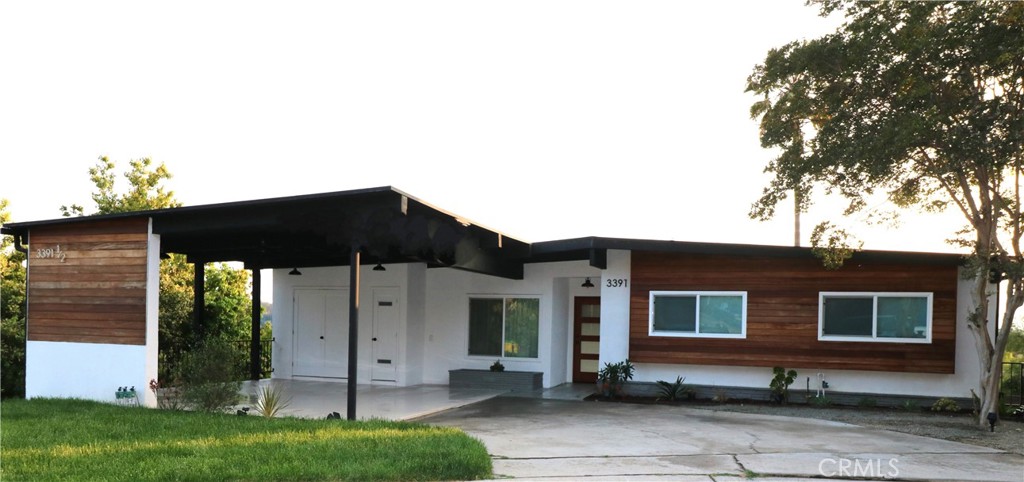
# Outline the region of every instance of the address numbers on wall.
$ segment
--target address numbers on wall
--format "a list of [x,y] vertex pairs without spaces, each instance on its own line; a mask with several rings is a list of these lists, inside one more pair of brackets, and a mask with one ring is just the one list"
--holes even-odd
[[42,259],[58,259],[61,263],[65,262],[66,256],[66,252],[62,251],[59,244],[52,248],[37,248],[37,258]]

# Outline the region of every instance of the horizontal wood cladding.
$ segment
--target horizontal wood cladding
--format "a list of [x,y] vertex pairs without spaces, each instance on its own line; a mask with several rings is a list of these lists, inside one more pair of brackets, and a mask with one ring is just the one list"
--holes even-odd
[[[816,259],[633,252],[631,270],[630,335],[630,361],[654,363],[739,366],[790,367],[953,374],[955,362],[957,266],[945,265],[852,261],[837,271],[826,271]],[[818,340],[818,296],[824,291],[901,292],[933,292],[932,342],[928,344],[873,342],[838,342]],[[747,291],[747,326],[745,339],[654,337],[648,335],[649,293],[653,290],[678,291]]]
[[[29,238],[28,314],[27,337],[33,341],[48,341],[144,345],[146,321],[146,280],[148,237],[148,220],[129,219],[79,223],[30,229]],[[38,250],[58,250],[60,255],[43,253]]]

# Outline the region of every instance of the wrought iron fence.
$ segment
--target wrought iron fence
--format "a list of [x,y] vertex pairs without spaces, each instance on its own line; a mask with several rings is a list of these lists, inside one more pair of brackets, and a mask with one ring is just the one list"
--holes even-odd
[[1003,405],[1020,405],[1024,404],[1024,362],[1003,362],[1002,367],[1001,393]]
[[[272,365],[272,346],[274,339],[264,339],[260,341],[260,366],[261,374],[260,378],[269,378],[273,370]],[[236,340],[233,342],[237,347],[240,352],[249,353],[252,340],[246,339],[244,340]],[[249,372],[249,358],[246,356],[242,372],[248,376]]]

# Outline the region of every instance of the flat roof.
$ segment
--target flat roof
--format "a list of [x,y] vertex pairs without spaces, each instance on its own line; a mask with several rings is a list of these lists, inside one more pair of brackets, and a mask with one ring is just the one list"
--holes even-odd
[[[599,237],[587,237],[528,243],[431,205],[393,187],[383,187],[193,206],[25,222],[9,223],[0,228],[0,233],[17,236],[21,242],[30,242],[31,230],[119,219],[150,218],[153,222],[153,233],[161,235],[161,253],[182,253],[192,262],[241,261],[249,268],[284,268],[314,266],[348,265],[353,247],[358,247],[364,264],[422,262],[431,267],[448,267],[516,279],[522,278],[524,263],[583,260],[598,268],[606,268],[606,250],[618,250],[806,258],[814,256],[811,248],[747,244],[691,242]],[[936,264],[958,264],[964,257],[957,254],[886,251],[858,251],[854,258]]]

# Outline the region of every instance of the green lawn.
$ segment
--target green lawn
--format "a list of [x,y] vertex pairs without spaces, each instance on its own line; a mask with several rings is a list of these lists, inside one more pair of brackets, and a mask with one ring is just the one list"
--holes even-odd
[[402,422],[283,419],[266,419],[255,416],[216,415],[125,407],[78,400],[35,399],[31,400],[4,400],[0,406],[0,478],[4,480],[126,480],[444,480],[485,478],[491,476],[491,461],[483,444],[457,429]]

